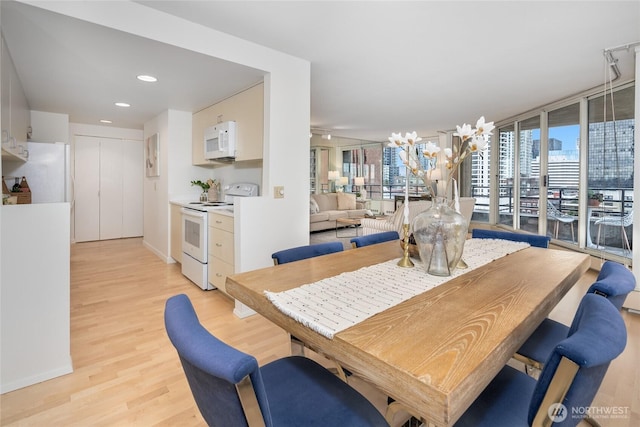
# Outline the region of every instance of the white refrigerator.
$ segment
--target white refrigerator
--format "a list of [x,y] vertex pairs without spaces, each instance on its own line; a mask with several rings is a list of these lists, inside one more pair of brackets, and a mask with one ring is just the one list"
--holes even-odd
[[32,203],[42,203],[73,202],[71,179],[70,158],[70,148],[68,144],[60,143],[49,143],[27,142],[28,158],[27,162],[5,161],[2,166],[3,175],[8,188],[11,189],[14,184],[14,177],[25,177],[31,190]]

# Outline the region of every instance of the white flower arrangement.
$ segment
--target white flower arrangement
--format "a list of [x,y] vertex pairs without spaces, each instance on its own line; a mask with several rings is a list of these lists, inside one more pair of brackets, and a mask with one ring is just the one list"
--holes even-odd
[[[423,139],[414,131],[402,137],[401,133],[392,133],[388,147],[401,148],[399,155],[403,163],[412,174],[422,179],[429,192],[434,196],[432,185],[432,173],[437,168],[438,156],[441,148],[431,141],[427,142],[421,152],[416,145]],[[475,128],[466,123],[461,126],[456,126],[457,131],[454,135],[460,137],[461,141],[459,147],[449,148],[444,148],[445,166],[449,173],[445,188],[446,189],[463,160],[472,153],[485,151],[488,146],[490,136],[495,127],[493,122],[485,122],[484,116],[478,119]],[[426,168],[421,167],[420,153],[425,160]]]

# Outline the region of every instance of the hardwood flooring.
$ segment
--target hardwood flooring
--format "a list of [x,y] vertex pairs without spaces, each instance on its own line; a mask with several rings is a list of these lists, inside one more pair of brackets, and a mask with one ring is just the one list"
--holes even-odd
[[[239,320],[233,313],[233,301],[217,291],[202,291],[182,276],[178,264],[166,264],[143,246],[140,238],[74,244],[71,253],[71,351],[74,368],[73,373],[0,396],[0,426],[205,426],[193,400],[176,353],[165,333],[163,319],[164,301],[173,294],[184,293],[190,297],[203,324],[220,338],[243,351],[253,354],[261,364],[289,354],[288,336],[285,332],[258,315]],[[615,407],[627,412],[620,418],[614,419],[596,418],[602,426],[627,427],[640,425],[640,317],[624,311],[623,315],[629,331],[629,338],[626,350],[612,365],[593,403],[594,407]],[[569,324],[580,298],[595,276],[589,272],[571,291],[553,312],[551,317]]]

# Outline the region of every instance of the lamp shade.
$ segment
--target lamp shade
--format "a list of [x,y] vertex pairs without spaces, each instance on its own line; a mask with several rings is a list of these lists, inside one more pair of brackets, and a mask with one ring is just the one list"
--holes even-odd
[[339,171],[328,171],[328,180],[333,181],[334,181],[340,178],[340,176]]
[[339,180],[339,184],[344,186],[348,184],[348,177],[340,177]]
[[364,184],[364,177],[355,177],[354,180],[354,185],[359,186],[363,186]]

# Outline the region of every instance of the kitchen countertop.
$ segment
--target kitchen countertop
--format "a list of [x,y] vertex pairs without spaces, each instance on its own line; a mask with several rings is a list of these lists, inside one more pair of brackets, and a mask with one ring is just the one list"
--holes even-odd
[[233,205],[219,206],[205,206],[194,204],[194,200],[170,200],[170,204],[176,205],[180,206],[208,212],[215,212],[224,215],[230,216],[234,216]]

